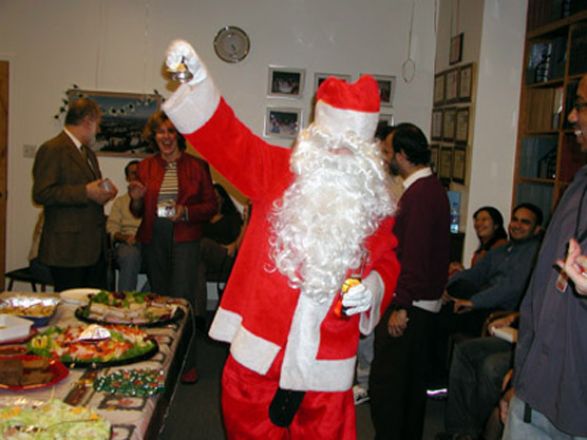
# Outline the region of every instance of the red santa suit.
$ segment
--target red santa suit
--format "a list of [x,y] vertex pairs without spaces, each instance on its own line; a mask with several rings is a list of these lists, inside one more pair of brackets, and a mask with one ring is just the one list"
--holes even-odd
[[[296,438],[351,439],[356,437],[353,399],[351,390],[360,328],[365,333],[370,332],[392,299],[399,268],[395,253],[396,240],[392,234],[393,218],[387,217],[381,221],[377,230],[363,244],[366,254],[360,275],[373,293],[373,304],[368,312],[341,319],[333,310],[339,296],[333,291],[329,302],[319,303],[301,293],[276,268],[270,255],[271,213],[295,178],[290,168],[291,150],[271,145],[254,134],[236,118],[232,110],[220,95],[209,77],[202,82],[194,86],[184,85],[164,104],[164,110],[187,139],[218,171],[252,201],[252,215],[234,267],[209,333],[211,338],[230,343],[230,355],[224,370],[222,400],[225,424],[229,438]],[[345,111],[319,97],[315,121],[327,125],[335,120],[349,126],[357,125],[364,135],[372,137],[378,117],[379,101],[367,109]],[[277,427],[268,420],[268,407],[278,387],[307,392],[291,426],[287,429]],[[353,86],[364,89],[357,94],[372,92],[374,80],[368,77]]]

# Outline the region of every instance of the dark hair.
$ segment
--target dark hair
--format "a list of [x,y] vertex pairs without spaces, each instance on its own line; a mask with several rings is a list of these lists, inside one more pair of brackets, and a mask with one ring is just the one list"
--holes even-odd
[[520,203],[513,209],[512,213],[515,214],[518,210],[523,208],[528,210],[532,212],[535,216],[536,220],[536,226],[541,226],[543,221],[543,213],[541,209],[537,206],[531,203]]
[[477,215],[481,212],[487,212],[491,218],[496,228],[492,237],[485,243],[480,243],[477,251],[486,250],[491,249],[496,242],[502,239],[507,239],[508,235],[504,227],[504,222],[503,217],[499,210],[493,207],[489,206],[483,206],[475,211],[473,215],[473,219],[476,219]]
[[100,108],[96,102],[87,98],[79,98],[69,103],[65,119],[65,125],[78,125],[87,117],[93,120],[95,120],[99,118],[101,114]]
[[222,185],[218,183],[214,183],[213,186],[215,190],[219,193],[222,199],[221,213],[225,216],[237,215],[241,217],[240,213],[236,207],[232,199],[228,193]]
[[401,123],[394,127],[393,146],[394,152],[399,153],[403,151],[411,163],[415,165],[429,165],[431,154],[426,137],[422,131],[416,126],[410,123]]
[[[150,116],[143,130],[142,137],[149,145],[154,151],[159,151],[159,149],[156,140],[156,133],[160,126],[167,121],[171,119],[162,111],[157,111]],[[177,137],[178,147],[180,151],[185,151],[186,147],[186,143],[185,139],[181,133],[177,132]]]
[[130,167],[133,165],[137,164],[137,165],[139,164],[139,160],[132,160],[126,165],[124,169],[125,175],[127,178],[128,176]]
[[388,137],[388,135],[394,131],[394,127],[389,125],[387,121],[379,121],[376,130],[374,137],[378,140],[383,141]]

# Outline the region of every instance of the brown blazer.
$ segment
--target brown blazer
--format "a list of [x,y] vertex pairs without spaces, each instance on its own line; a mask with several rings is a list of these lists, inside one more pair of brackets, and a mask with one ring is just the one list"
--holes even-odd
[[106,244],[104,207],[87,198],[85,188],[86,184],[101,177],[98,163],[94,153],[89,150],[89,159],[93,166],[93,170],[83,158],[72,140],[63,130],[59,135],[43,144],[39,149],[36,155],[33,168],[33,200],[44,207],[45,219],[39,250],[39,258],[45,265],[63,267],[76,267],[91,266],[97,262]]

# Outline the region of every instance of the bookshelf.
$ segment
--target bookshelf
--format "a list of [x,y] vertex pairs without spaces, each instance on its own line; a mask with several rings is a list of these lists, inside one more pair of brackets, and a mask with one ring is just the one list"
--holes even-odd
[[514,203],[531,202],[541,207],[547,219],[577,170],[587,162],[587,155],[581,152],[567,119],[572,107],[578,82],[582,75],[587,72],[587,0],[529,0],[520,111],[514,182]]

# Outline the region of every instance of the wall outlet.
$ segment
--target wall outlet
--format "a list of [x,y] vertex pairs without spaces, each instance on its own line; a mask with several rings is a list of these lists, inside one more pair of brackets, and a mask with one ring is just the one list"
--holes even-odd
[[36,153],[36,149],[37,149],[36,145],[25,144],[23,147],[23,156],[26,158],[34,158]]

